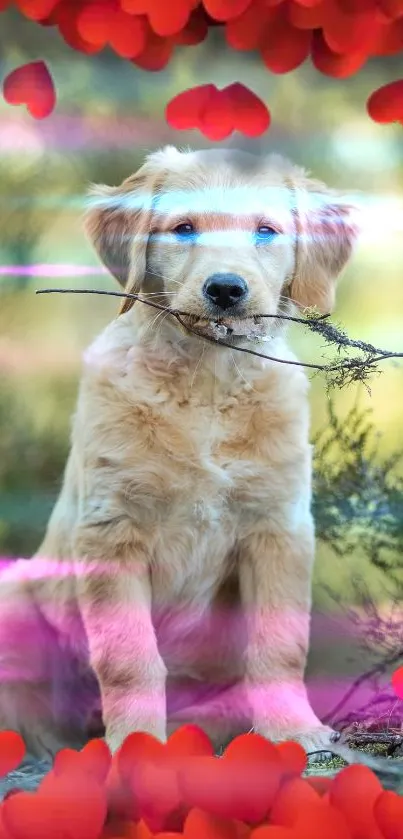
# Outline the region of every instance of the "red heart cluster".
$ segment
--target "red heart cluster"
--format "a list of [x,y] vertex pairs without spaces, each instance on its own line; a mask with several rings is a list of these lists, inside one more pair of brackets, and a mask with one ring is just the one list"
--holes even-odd
[[168,62],[176,45],[194,45],[201,42],[208,33],[208,16],[198,0],[171,0],[167,3],[156,0],[73,0],[14,0],[21,13],[44,26],[55,26],[68,45],[77,50],[90,54],[98,52],[107,46],[123,58],[130,60],[145,70],[160,71]]
[[[228,746],[221,758],[214,757],[212,744],[205,734],[195,726],[184,726],[173,734],[165,745],[147,734],[136,733],[129,736],[113,759],[103,741],[91,741],[80,753],[65,749],[57,755],[53,768],[34,793],[14,792],[0,804],[0,839],[153,839],[179,839],[180,835],[188,839],[324,839],[403,839],[403,799],[395,793],[383,790],[380,782],[368,767],[357,765],[342,770],[334,779],[301,777],[307,761],[304,751],[297,743],[272,744],[256,734],[240,735]],[[0,774],[16,768],[24,753],[23,740],[11,731],[0,733]]]
[[268,129],[270,122],[270,114],[265,104],[251,91],[240,83],[234,83],[219,91],[213,84],[204,85],[184,91],[170,101],[166,109],[166,118],[169,125],[177,129],[192,129],[197,128],[209,139],[215,141],[222,140],[237,130],[250,137],[258,136]]
[[183,44],[194,45],[203,41],[211,25],[223,25],[228,45],[237,50],[259,50],[266,66],[274,73],[288,73],[310,56],[317,69],[326,74],[342,78],[352,74],[372,56],[398,54],[403,48],[403,0],[172,0],[166,3],[158,0],[34,0],[15,0],[20,12],[44,25],[55,25],[69,45],[84,52],[97,52],[107,45],[120,55],[148,70],[159,70],[167,63],[174,49]]
[[[108,46],[122,57],[149,71],[160,71],[169,61],[175,49],[182,45],[193,46],[204,40],[211,26],[223,26],[228,45],[237,50],[257,50],[267,68],[274,73],[289,73],[309,57],[319,72],[341,79],[353,75],[372,57],[394,55],[403,51],[403,0],[163,0],[58,0],[0,0],[0,11],[14,1],[21,13],[45,26],[55,26],[70,46],[87,54],[98,52]],[[186,100],[191,113],[199,112],[199,126],[212,140],[228,136],[230,123],[244,131],[246,113],[253,114],[249,131],[254,136],[268,128],[268,115],[260,102],[259,120],[257,106],[251,109],[247,103],[244,89],[229,101],[227,95],[209,86],[210,103],[206,111],[206,123],[200,106],[200,93]],[[400,88],[403,82],[396,82],[397,88],[377,92],[369,99],[367,108],[370,116],[378,122],[400,120]],[[8,102],[26,101],[33,116],[50,114],[52,98],[49,79],[42,99],[32,95],[32,80],[21,82],[21,76],[16,90],[9,95]],[[219,120],[212,117],[221,107],[223,112]],[[174,118],[175,122],[184,121],[183,116]],[[239,116],[232,120],[236,108]]]

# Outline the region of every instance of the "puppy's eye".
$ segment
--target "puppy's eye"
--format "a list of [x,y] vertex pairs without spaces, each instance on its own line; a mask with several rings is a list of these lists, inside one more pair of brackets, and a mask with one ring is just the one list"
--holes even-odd
[[173,231],[177,237],[181,238],[190,238],[195,236],[196,232],[195,228],[193,224],[188,222],[189,223],[182,223],[176,226]]
[[257,229],[256,234],[256,238],[258,243],[267,243],[277,235],[278,235],[278,231],[271,227],[272,226],[261,224]]

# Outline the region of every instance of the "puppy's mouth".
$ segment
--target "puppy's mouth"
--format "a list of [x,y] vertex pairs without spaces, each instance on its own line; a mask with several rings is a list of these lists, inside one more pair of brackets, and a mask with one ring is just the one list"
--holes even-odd
[[227,342],[231,342],[241,338],[246,340],[259,341],[267,341],[271,340],[271,336],[267,334],[267,320],[263,319],[259,316],[239,318],[224,317],[216,320],[204,318],[200,318],[196,316],[189,316],[183,319],[184,323],[190,330],[214,339],[218,341],[222,340]]

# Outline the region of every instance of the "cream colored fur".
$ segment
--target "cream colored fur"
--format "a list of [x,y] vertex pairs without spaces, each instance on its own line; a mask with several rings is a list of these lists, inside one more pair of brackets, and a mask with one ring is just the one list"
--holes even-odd
[[[326,747],[333,733],[319,722],[308,702],[303,680],[309,639],[314,533],[311,511],[311,448],[309,444],[308,382],[301,367],[261,359],[205,341],[185,330],[172,317],[140,303],[129,302],[86,353],[64,482],[42,545],[33,560],[17,562],[3,578],[0,629],[0,726],[21,729],[33,753],[53,752],[66,743],[79,745],[86,740],[88,721],[100,695],[107,742],[115,750],[130,731],[143,730],[162,738],[184,721],[199,723],[219,743],[252,726],[269,739],[297,739],[308,749]],[[261,160],[236,152],[182,152],[170,147],[151,155],[138,173],[116,188],[97,188],[85,226],[100,256],[122,285],[147,299],[209,319],[201,286],[216,270],[241,274],[250,289],[244,315],[288,313],[312,305],[325,312],[333,305],[335,280],[350,255],[354,231],[342,200],[277,155]],[[264,321],[269,342],[237,342],[277,358],[296,361],[285,342],[283,323],[277,318]],[[197,245],[177,240],[171,230],[190,218],[201,235]],[[257,246],[253,235],[257,224],[271,224],[280,234],[271,243]]]

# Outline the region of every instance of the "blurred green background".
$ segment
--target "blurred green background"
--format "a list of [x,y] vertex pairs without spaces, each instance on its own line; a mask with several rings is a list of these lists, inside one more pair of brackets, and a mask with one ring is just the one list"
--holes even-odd
[[[36,123],[23,109],[0,105],[0,555],[30,555],[38,546],[60,483],[69,443],[70,417],[74,407],[82,350],[118,310],[114,299],[67,296],[35,296],[35,288],[64,286],[114,288],[114,282],[102,273],[80,276],[80,266],[96,268],[98,263],[81,229],[83,200],[88,184],[95,180],[115,185],[138,167],[146,152],[167,142],[195,147],[210,145],[195,133],[179,136],[164,124],[164,106],[180,89],[210,80],[221,86],[239,79],[267,101],[272,113],[272,126],[266,136],[252,142],[235,135],[230,144],[261,151],[281,151],[335,187],[360,193],[360,203],[371,208],[371,222],[340,285],[335,321],[343,323],[349,334],[394,351],[403,350],[403,236],[403,127],[374,125],[366,115],[365,100],[374,88],[398,76],[400,59],[375,60],[355,77],[341,82],[321,75],[308,64],[289,75],[275,76],[266,71],[255,54],[230,52],[217,29],[200,47],[178,49],[170,65],[161,73],[147,73],[107,51],[88,58],[68,48],[54,29],[43,28],[10,10],[0,15],[0,76],[25,62],[41,58],[47,61],[58,88],[58,105],[51,117]],[[383,456],[401,448],[403,369],[386,361],[382,374],[372,378],[369,391],[354,386],[333,395],[337,413],[342,417],[358,399],[360,407],[371,409]],[[353,577],[362,574],[374,595],[382,598],[381,576],[358,551],[347,557],[336,557],[328,546],[318,545],[315,596],[318,603],[326,602],[326,589],[333,586],[349,602],[355,600]],[[313,379],[311,396],[313,433],[327,423],[328,395],[322,378]],[[291,341],[304,360],[317,360],[323,352],[321,341],[294,328]],[[36,277],[26,276],[27,265],[66,265],[64,276],[52,276],[52,269],[39,269]]]

